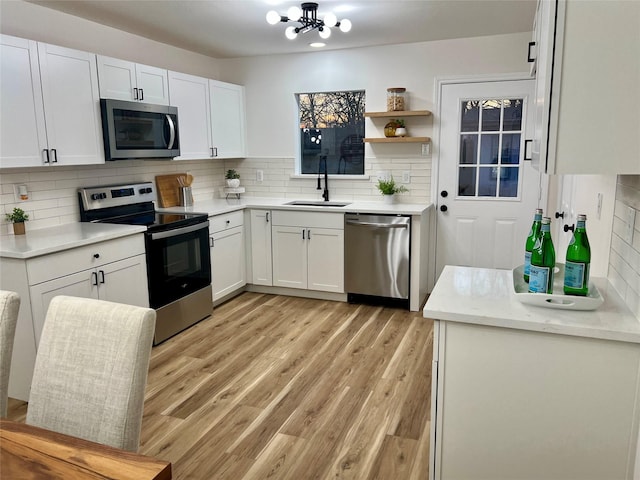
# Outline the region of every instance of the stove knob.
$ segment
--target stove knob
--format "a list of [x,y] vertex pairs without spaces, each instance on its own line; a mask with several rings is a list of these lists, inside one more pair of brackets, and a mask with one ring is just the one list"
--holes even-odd
[[105,193],[101,193],[100,196],[101,199],[105,199],[107,198],[107,194]]
[[144,188],[140,188],[139,190],[139,194],[143,194],[146,193],[146,189]]
[[147,187],[145,193],[152,193],[152,191],[153,191],[151,187]]
[[100,195],[101,194],[91,194],[91,200],[99,200],[101,198]]

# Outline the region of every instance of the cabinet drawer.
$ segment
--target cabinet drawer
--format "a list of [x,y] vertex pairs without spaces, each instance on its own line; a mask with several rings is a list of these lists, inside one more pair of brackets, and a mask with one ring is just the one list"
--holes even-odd
[[27,272],[29,285],[33,285],[74,273],[93,268],[126,258],[145,253],[144,234],[138,234],[98,243],[46,255],[27,260]]
[[208,219],[210,223],[209,228],[210,233],[217,232],[236,227],[243,225],[243,210],[238,210],[240,211],[230,212],[230,213],[213,216]]
[[328,213],[301,211],[292,211],[274,210],[272,213],[273,220],[272,221],[273,225],[300,227],[331,228],[332,229],[344,229],[344,214],[340,213]]

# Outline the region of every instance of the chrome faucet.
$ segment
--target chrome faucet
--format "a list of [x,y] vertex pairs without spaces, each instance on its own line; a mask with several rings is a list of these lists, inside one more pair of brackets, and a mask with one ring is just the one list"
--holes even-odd
[[325,202],[329,202],[328,177],[327,155],[320,155],[319,158],[318,174],[317,185],[317,190],[321,190],[321,177],[320,177],[322,170],[322,166],[324,163],[324,188],[322,196]]

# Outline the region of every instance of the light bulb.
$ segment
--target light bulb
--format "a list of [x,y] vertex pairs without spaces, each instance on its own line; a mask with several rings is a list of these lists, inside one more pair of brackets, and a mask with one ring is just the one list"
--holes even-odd
[[285,37],[291,40],[295,39],[297,37],[297,33],[295,31],[295,27],[291,26],[285,29]]
[[337,18],[336,15],[331,12],[325,15],[323,20],[326,26],[331,27],[335,26],[337,22]]
[[302,16],[302,12],[300,8],[296,6],[293,6],[288,9],[287,14],[289,20],[296,21]]
[[266,16],[266,20],[269,24],[274,25],[281,21],[281,17],[276,11],[272,10],[268,12]]
[[326,26],[325,25],[321,31],[319,31],[319,36],[323,39],[328,39],[331,35],[331,29],[328,27]]
[[339,27],[342,32],[346,33],[350,31],[352,27],[352,25],[351,21],[347,19],[344,19],[340,21],[340,25]]

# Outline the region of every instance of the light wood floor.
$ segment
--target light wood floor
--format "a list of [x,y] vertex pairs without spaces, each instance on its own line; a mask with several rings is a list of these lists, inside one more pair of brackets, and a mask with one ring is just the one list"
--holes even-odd
[[[171,461],[174,479],[293,479],[344,479],[423,480],[428,478],[431,375],[433,324],[418,313],[396,309],[251,293],[246,293],[216,308],[212,317],[153,349],[145,402],[140,453]],[[10,405],[10,418],[24,419],[25,405],[14,401]]]

